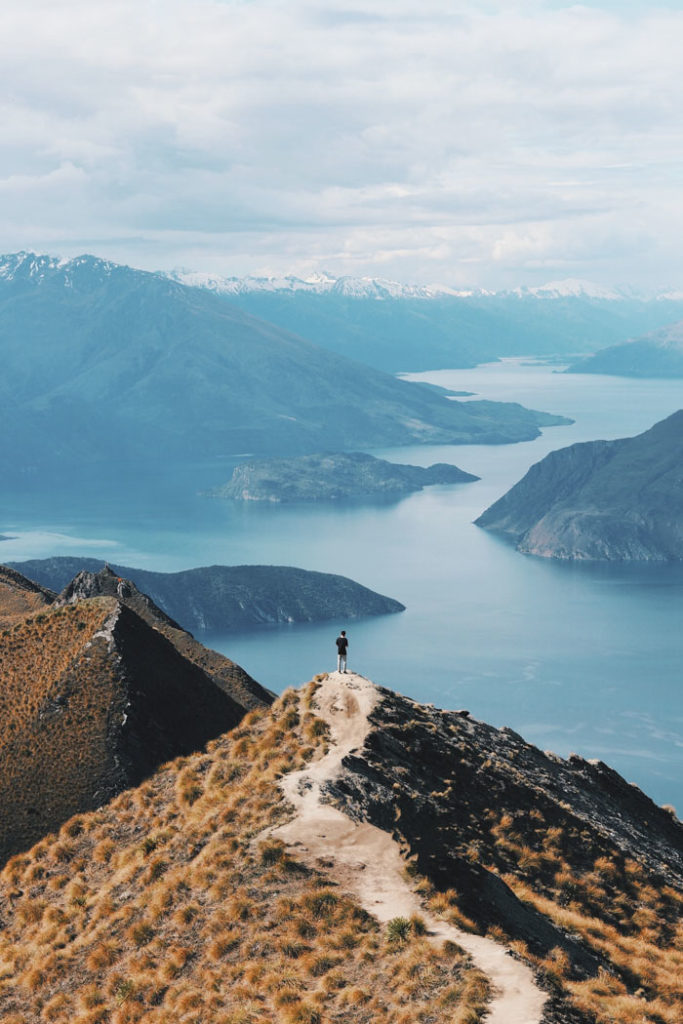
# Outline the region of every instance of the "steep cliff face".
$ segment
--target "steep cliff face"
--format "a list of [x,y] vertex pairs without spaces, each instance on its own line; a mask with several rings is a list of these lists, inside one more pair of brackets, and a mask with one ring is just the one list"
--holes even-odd
[[[210,739],[238,723],[248,706],[262,706],[272,699],[255,684],[248,688],[249,677],[221,656],[206,651],[206,665],[202,665],[201,646],[166,621],[159,629],[149,608],[141,615],[112,596],[78,597],[74,591],[71,601],[55,601],[37,612],[18,618],[0,634],[0,664],[3,682],[0,699],[0,857],[26,847],[76,812],[95,808],[129,785],[136,785],[159,764],[175,756],[199,749]],[[143,595],[131,596],[132,603],[144,604]],[[31,594],[18,582],[16,592]]]
[[683,409],[638,436],[614,441],[598,441],[574,445],[552,453],[531,468],[524,478],[476,520],[478,525],[507,536],[524,552],[543,556],[570,559],[667,561],[683,558],[683,414]]

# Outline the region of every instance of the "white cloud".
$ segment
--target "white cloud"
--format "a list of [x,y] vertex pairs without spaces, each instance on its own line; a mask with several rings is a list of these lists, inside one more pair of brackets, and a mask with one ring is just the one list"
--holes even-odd
[[180,264],[230,273],[320,265],[339,271],[497,286],[536,282],[560,268],[605,281],[682,283],[683,269],[678,241],[683,224],[680,42],[683,12],[634,4],[625,7],[534,2],[454,4],[439,0],[417,5],[401,0],[322,4],[260,0],[249,2],[84,0],[26,0],[0,16],[0,83],[4,100],[0,138],[0,250],[28,247],[73,253],[86,246],[105,256],[155,268]]

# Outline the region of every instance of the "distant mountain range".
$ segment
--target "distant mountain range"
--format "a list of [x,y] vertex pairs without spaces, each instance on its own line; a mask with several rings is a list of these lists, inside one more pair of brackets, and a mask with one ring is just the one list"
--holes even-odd
[[603,374],[642,378],[674,378],[683,377],[683,320],[641,337],[602,350],[590,357],[573,363],[566,372]]
[[237,277],[177,269],[165,275],[173,280],[195,287],[201,287],[222,294],[244,295],[253,292],[278,292],[343,295],[356,298],[371,298],[381,300],[415,298],[428,300],[443,296],[460,297],[532,296],[551,299],[577,297],[615,301],[630,299],[649,300],[675,297],[677,292],[647,293],[628,288],[610,288],[586,280],[572,278],[552,281],[540,286],[523,287],[497,292],[484,289],[458,289],[442,284],[418,285],[380,278],[344,276],[339,277],[324,271],[301,278],[294,275]]
[[574,279],[549,282],[543,286],[504,292],[460,291],[440,285],[418,286],[370,278],[337,277],[323,273],[303,279],[294,277],[240,278],[178,271],[169,276],[191,286],[212,291],[227,302],[341,354],[390,372],[466,367],[508,356],[589,353],[639,334],[658,328],[683,317],[683,294],[642,295],[630,290],[617,290]]
[[420,443],[507,443],[537,437],[539,424],[563,422],[561,418],[541,417],[514,404],[453,401],[432,390],[400,380],[350,360],[252,316],[206,290],[183,286],[161,275],[134,270],[88,256],[66,261],[22,253],[0,259],[1,469],[6,474],[93,473],[113,479],[135,467],[156,467],[236,456],[241,453],[288,454]]
[[509,537],[520,551],[541,556],[581,560],[673,561],[683,559],[683,409],[636,437],[610,441],[599,441],[577,444],[551,453],[529,470],[525,477],[477,519],[478,525]]

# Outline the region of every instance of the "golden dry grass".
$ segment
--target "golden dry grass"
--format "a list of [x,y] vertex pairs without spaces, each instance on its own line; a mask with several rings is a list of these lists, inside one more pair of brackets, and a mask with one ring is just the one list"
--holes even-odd
[[598,1024],[679,1024],[683,1019],[683,893],[662,881],[647,865],[595,845],[577,826],[548,828],[532,814],[499,813],[491,831],[494,842],[489,869],[499,871],[496,855],[502,848],[507,865],[515,868],[499,872],[507,885],[519,897],[569,933],[577,935],[608,965],[594,978],[572,981],[569,958],[559,948],[543,959],[531,955],[524,944],[513,943],[518,953],[539,969],[553,988],[564,991],[575,1005],[592,1016]]
[[438,951],[424,939],[420,920],[411,921],[398,937],[383,929],[324,873],[305,869],[263,831],[285,819],[289,812],[277,783],[283,773],[300,767],[325,741],[326,730],[317,725],[309,710],[313,683],[304,693],[288,692],[269,710],[249,713],[237,729],[209,745],[208,751],[167,764],[141,787],[125,792],[101,810],[76,816],[26,854],[15,855],[0,876],[0,1018],[5,1022],[71,1024],[296,1024],[334,1022],[393,1024],[433,1020],[472,1024],[481,1018],[488,994],[487,982],[452,943]]
[[117,605],[111,599],[97,599],[74,606],[47,609],[0,631],[0,765],[0,855],[34,840],[82,806],[92,805],[94,790],[108,764],[107,734],[116,711],[117,682],[105,640],[93,640]]

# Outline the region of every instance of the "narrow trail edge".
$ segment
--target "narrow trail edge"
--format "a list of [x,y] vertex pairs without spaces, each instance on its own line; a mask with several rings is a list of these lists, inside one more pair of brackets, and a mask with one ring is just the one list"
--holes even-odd
[[328,752],[299,771],[288,774],[280,780],[281,789],[296,811],[296,817],[269,833],[295,850],[297,859],[313,867],[319,859],[334,864],[335,879],[358,898],[364,909],[383,924],[398,916],[421,915],[427,927],[427,939],[439,946],[446,940],[452,941],[470,954],[476,967],[488,976],[494,990],[486,1018],[487,1024],[542,1024],[544,1005],[549,997],[536,983],[531,969],[511,956],[505,947],[487,938],[462,931],[432,915],[424,907],[408,883],[398,845],[390,834],[370,824],[354,822],[337,808],[322,802],[322,786],[340,773],[343,758],[354,749],[362,747],[370,727],[368,717],[377,700],[377,689],[371,681],[357,674],[333,672],[324,678],[314,696],[314,710],[330,727],[330,744]]

